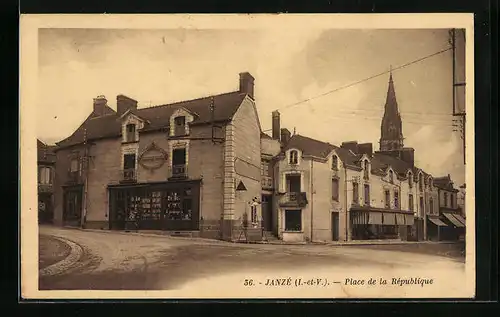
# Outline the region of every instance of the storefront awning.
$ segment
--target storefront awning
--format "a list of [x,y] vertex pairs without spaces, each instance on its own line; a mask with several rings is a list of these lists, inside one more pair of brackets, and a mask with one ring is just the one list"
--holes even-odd
[[447,226],[446,224],[439,219],[437,218],[429,218],[431,217],[427,218],[433,223],[438,226]]
[[466,225],[466,221],[465,220],[461,215],[456,214],[452,215],[458,220],[465,226]]
[[382,213],[378,212],[370,212],[369,219],[368,225],[369,224],[375,224],[379,225],[383,224],[382,219]]
[[395,214],[393,213],[383,213],[383,224],[386,225],[395,225],[396,223]]
[[406,225],[406,223],[405,218],[406,218],[405,214],[396,214],[396,224],[399,225]]
[[452,215],[454,214],[444,213],[443,214],[454,226],[459,227],[464,227],[464,225],[457,219]]

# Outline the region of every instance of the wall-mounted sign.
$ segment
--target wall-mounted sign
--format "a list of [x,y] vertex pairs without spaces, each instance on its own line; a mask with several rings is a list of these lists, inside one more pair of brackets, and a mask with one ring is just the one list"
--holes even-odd
[[148,146],[140,156],[138,161],[140,165],[146,169],[150,170],[154,170],[159,168],[163,166],[168,158],[168,154],[161,148],[159,147],[153,142]]

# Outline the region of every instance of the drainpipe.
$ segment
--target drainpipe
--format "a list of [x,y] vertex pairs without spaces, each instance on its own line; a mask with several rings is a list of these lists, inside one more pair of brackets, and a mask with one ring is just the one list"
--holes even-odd
[[313,240],[313,210],[314,192],[314,183],[313,181],[314,177],[313,164],[313,160],[311,157],[311,175],[310,179],[311,195],[311,205],[310,203],[311,209],[311,218],[310,231],[311,229],[310,238],[311,243]]
[[345,241],[348,241],[349,239],[348,217],[348,213],[347,194],[347,170],[344,165],[343,167],[344,169],[344,196],[345,214]]

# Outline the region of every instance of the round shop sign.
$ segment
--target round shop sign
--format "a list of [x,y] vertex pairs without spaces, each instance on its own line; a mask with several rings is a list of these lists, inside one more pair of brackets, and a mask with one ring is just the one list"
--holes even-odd
[[149,170],[154,170],[159,168],[163,166],[167,160],[167,156],[166,152],[162,149],[158,147],[153,143],[150,147],[145,150],[139,159],[139,163],[145,168]]

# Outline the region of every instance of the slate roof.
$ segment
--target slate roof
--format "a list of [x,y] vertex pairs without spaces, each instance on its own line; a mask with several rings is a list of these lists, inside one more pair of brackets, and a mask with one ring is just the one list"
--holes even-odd
[[[342,162],[348,166],[361,168],[361,159],[364,155],[354,153],[347,149],[336,146],[332,144],[307,137],[298,134],[293,136],[283,150],[284,151],[293,148],[301,150],[304,155],[309,155],[322,158],[326,158],[334,149]],[[418,172],[421,170],[425,177],[431,175],[416,167],[396,157],[379,153],[373,153],[371,159],[371,172],[377,174],[385,174],[390,165],[400,178],[405,178],[408,169],[412,170],[415,180],[418,176]]]
[[346,149],[336,146],[332,144],[296,134],[292,136],[283,151],[293,148],[299,149],[305,155],[309,155],[322,158],[326,158],[334,149],[341,160],[344,164],[352,166],[361,167],[359,160],[363,155],[358,155]]
[[41,141],[37,139],[37,160],[40,162],[50,163],[54,163],[56,161],[56,157],[54,151],[54,149],[57,147],[52,145],[48,145]]
[[[210,105],[213,96],[215,105],[214,120],[217,122],[225,122],[231,120],[245,97],[247,95],[237,91],[232,92],[185,101],[139,109],[133,111],[134,114],[147,121],[146,125],[142,131],[152,131],[169,128],[169,117],[179,108],[183,108],[192,113],[195,117],[191,125],[209,123],[211,118]],[[72,135],[56,144],[60,148],[83,143],[85,134],[88,141],[104,138],[113,137],[119,137],[121,134],[121,123],[118,114],[112,109],[106,106],[105,115],[97,117],[92,113]]]
[[452,181],[450,175],[442,177],[437,177],[433,179],[433,183],[435,187],[442,189],[454,191],[457,191],[458,193],[458,189],[455,189]]

